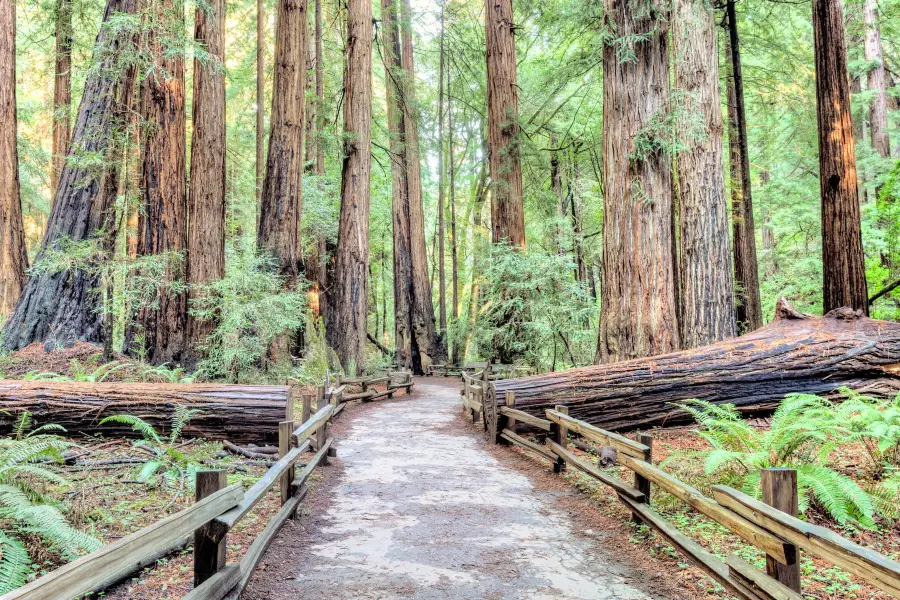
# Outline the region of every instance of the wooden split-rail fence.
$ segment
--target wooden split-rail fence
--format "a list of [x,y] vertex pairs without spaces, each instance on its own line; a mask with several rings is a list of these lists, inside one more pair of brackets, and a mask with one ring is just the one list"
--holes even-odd
[[[343,387],[326,391],[324,387],[318,387],[315,409],[312,394],[303,394],[302,419],[294,421],[292,402],[287,404],[285,420],[278,426],[279,458],[247,491],[239,485],[227,485],[225,470],[198,471],[195,483],[196,502],[189,507],[76,560],[2,596],[0,600],[67,600],[103,590],[130,576],[134,573],[181,548],[193,535],[194,555],[194,589],[183,598],[194,600],[237,600],[264,553],[286,520],[294,516],[308,489],[306,483],[315,469],[336,454],[330,432],[331,420],[343,410],[347,400]],[[227,533],[276,485],[280,487],[281,507],[239,560],[226,562]],[[316,453],[303,464],[299,464],[308,448]]]
[[[812,525],[797,518],[798,496],[796,472],[789,469],[764,469],[761,479],[762,501],[727,486],[713,485],[711,498],[654,465],[652,459],[653,437],[646,434],[637,434],[635,439],[604,430],[569,416],[567,407],[562,405],[546,410],[546,419],[515,409],[515,393],[506,392],[503,406],[485,406],[485,391],[489,383],[483,371],[463,375],[462,401],[464,412],[477,422],[481,416],[490,439],[499,444],[520,446],[549,460],[558,474],[571,467],[612,488],[621,502],[631,511],[633,518],[655,530],[685,556],[735,596],[743,600],[801,600],[800,551],[835,565],[894,597],[900,598],[900,562],[861,546],[824,527]],[[724,527],[747,543],[766,553],[766,572],[733,555],[722,560],[682,533],[649,505],[654,485]],[[570,436],[582,448],[589,448],[599,456],[599,466],[621,465],[634,473],[634,482],[623,481],[575,454],[569,447]],[[519,433],[519,426],[534,434],[531,439]],[[485,411],[496,411],[496,419],[485,418]]]

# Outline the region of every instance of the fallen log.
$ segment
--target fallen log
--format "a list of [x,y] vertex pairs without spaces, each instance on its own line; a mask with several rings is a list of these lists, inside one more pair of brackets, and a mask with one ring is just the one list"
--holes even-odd
[[568,406],[570,416],[612,431],[632,430],[691,421],[690,415],[670,403],[694,398],[720,403],[734,403],[745,415],[771,414],[786,394],[798,392],[831,395],[840,387],[848,387],[865,395],[892,396],[900,391],[900,324],[870,319],[848,308],[837,309],[820,318],[799,313],[785,299],[780,299],[772,322],[755,332],[708,346],[662,355],[515,379],[499,380],[487,384],[484,406],[488,432],[496,431],[497,399],[504,402],[506,392],[515,392],[515,408],[544,418],[545,410],[559,404]]
[[185,438],[227,439],[237,443],[277,441],[278,423],[285,418],[287,401],[291,393],[290,386],[252,386],[200,384],[102,383],[0,380],[0,435],[8,434],[22,410],[32,413],[37,424],[56,423],[66,428],[68,434],[76,437],[101,434],[111,437],[141,437],[127,425],[116,423],[97,424],[105,417],[124,414],[135,415],[148,422],[163,436],[168,433],[176,406],[181,405],[201,411],[185,427],[182,434]]

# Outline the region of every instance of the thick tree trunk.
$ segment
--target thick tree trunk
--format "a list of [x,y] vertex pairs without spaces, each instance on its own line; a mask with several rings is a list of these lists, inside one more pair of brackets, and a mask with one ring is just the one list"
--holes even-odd
[[289,285],[297,281],[300,266],[299,231],[302,206],[303,140],[306,78],[306,56],[307,0],[279,0],[276,28],[273,95],[266,172],[260,204],[260,214],[257,240],[261,249],[271,254],[277,262],[277,269]]
[[[194,60],[193,126],[190,174],[189,205],[191,218],[189,223],[187,279],[192,286],[201,286],[223,278],[225,270],[224,252],[225,234],[225,153],[226,147],[224,58],[225,0],[212,0],[197,8],[195,20],[195,40],[206,47],[209,58],[205,61]],[[216,324],[212,321],[199,319],[188,314],[187,329],[192,361],[199,356],[198,347]],[[194,288],[190,297],[197,298],[203,292]]]
[[491,185],[491,222],[493,243],[507,242],[514,247],[525,248],[525,232],[521,166],[519,145],[518,96],[513,9],[512,0],[486,0],[485,18],[487,79],[488,129]]
[[[143,197],[143,210],[139,212],[137,254],[143,256],[185,252],[187,244],[186,141],[185,90],[183,52],[171,47],[172,41],[183,39],[184,15],[182,0],[155,0],[149,10],[152,26],[148,28],[147,47],[153,59],[154,70],[142,82],[140,105],[140,113],[143,119],[142,160],[140,187]],[[158,307],[144,309],[138,317],[138,325],[126,342],[134,352],[139,352],[141,344],[149,362],[157,364],[180,361],[185,342],[184,335],[187,304],[186,293],[174,293],[167,285],[183,279],[184,268],[179,260],[169,257],[165,280],[158,289]]]
[[675,87],[683,96],[684,102],[678,113],[682,122],[677,125],[681,132],[691,131],[691,119],[701,118],[702,129],[686,135],[676,159],[680,242],[679,269],[679,322],[682,347],[691,348],[709,344],[736,335],[733,290],[733,278],[728,230],[729,226],[723,169],[723,125],[720,100],[715,14],[708,0],[678,0],[674,3],[673,24]]
[[668,42],[668,16],[663,4],[654,0],[648,4],[646,14],[636,15],[627,3],[605,0],[605,12],[608,25],[619,38],[630,39],[628,50],[634,52],[634,60],[622,60],[623,47],[610,39],[604,47],[603,160],[604,197],[602,306],[597,361],[606,363],[669,352],[680,348],[676,313],[675,264],[673,249],[673,189],[669,155],[656,145],[649,150],[645,130],[666,117],[669,111]]
[[734,267],[735,299],[735,313],[738,330],[742,332],[752,331],[762,326],[762,314],[759,287],[759,279],[752,198],[744,100],[742,71],[735,5],[735,0],[728,0],[726,4],[727,24],[726,47],[726,82],[729,136],[729,149]]
[[[324,67],[323,60],[322,27],[323,18],[322,11],[322,0],[315,0],[315,73],[317,108],[316,115],[316,130],[319,136],[324,128]],[[316,147],[316,174],[321,176],[325,174],[324,157],[324,145],[321,140],[317,140]]]
[[419,352],[438,362],[446,359],[446,350],[437,334],[432,296],[432,286],[429,280],[425,236],[423,199],[418,134],[418,120],[416,111],[415,74],[413,55],[413,33],[409,0],[399,0],[401,49],[400,60],[403,73],[401,106],[403,113],[403,126],[406,155],[406,171],[409,209],[410,243],[412,262],[412,326]]
[[14,2],[4,2],[0,9],[0,316],[8,316],[15,306],[25,283],[25,271],[28,266],[24,238],[18,170],[16,82],[16,14]]
[[407,149],[405,142],[405,117],[400,105],[403,95],[401,84],[403,76],[400,58],[402,52],[397,17],[397,3],[393,0],[382,0],[382,29],[384,33],[383,58],[385,69],[387,111],[391,160],[392,188],[393,255],[395,349],[397,363],[416,373],[422,373],[421,357],[417,340],[414,334],[412,311],[414,295],[408,188]]
[[842,5],[840,0],[813,0],[812,18],[814,34],[817,101],[823,255],[823,307],[826,312],[846,306],[868,313],[867,288],[862,240],[850,103],[849,82],[844,34]]
[[556,404],[568,405],[572,416],[611,430],[642,429],[653,426],[690,421],[689,415],[670,404],[693,398],[719,403],[733,403],[746,413],[763,414],[774,410],[787,393],[829,394],[844,386],[863,393],[893,396],[900,388],[900,324],[869,319],[850,309],[838,309],[821,318],[799,314],[783,299],[778,302],[775,321],[753,333],[695,349],[608,365],[572,369],[555,373],[493,382],[488,395],[492,405],[508,391],[516,393],[516,408],[539,416]]
[[261,198],[266,165],[265,160],[265,67],[264,59],[265,53],[265,24],[266,20],[264,0],[257,0],[256,73],[256,129],[255,134],[256,164],[256,175],[257,197]]
[[236,443],[273,441],[277,438],[278,423],[285,419],[287,403],[291,397],[291,388],[287,386],[243,386],[208,384],[111,383],[88,383],[3,380],[0,385],[0,434],[9,435],[20,411],[30,411],[38,424],[55,423],[65,427],[68,435],[77,436],[102,434],[109,437],[141,437],[130,426],[118,423],[98,424],[104,418],[115,415],[135,415],[148,422],[162,435],[167,435],[176,406],[181,405],[202,411],[184,428],[183,438],[227,439]]
[[867,74],[867,90],[872,93],[869,116],[872,145],[881,157],[890,157],[890,142],[888,132],[887,107],[885,88],[885,70],[883,58],[880,31],[878,21],[878,8],[876,0],[864,0],[865,43],[864,48],[866,61],[872,65]]
[[367,274],[369,243],[369,194],[371,163],[372,68],[371,59],[373,36],[372,6],[370,0],[347,0],[347,37],[345,49],[344,88],[344,144],[341,187],[341,203],[333,295],[330,300],[328,339],[346,370],[361,372],[364,368],[364,353],[366,340],[367,294]]
[[[116,224],[114,212],[123,145],[119,134],[125,129],[133,97],[134,67],[124,70],[120,63],[122,54],[136,52],[136,33],[130,29],[110,26],[110,20],[118,13],[134,13],[136,0],[108,0],[95,47],[94,66],[87,78],[72,137],[72,152],[101,157],[102,165],[65,165],[62,171],[37,262],[53,251],[59,250],[63,241],[82,242],[99,236],[95,261],[99,261],[110,251]],[[50,340],[65,344],[77,341],[103,342],[103,311],[96,309],[101,302],[99,277],[95,269],[65,269],[57,271],[49,270],[29,278],[11,316],[4,327],[4,347],[14,351],[36,341]]]
[[56,193],[59,177],[63,169],[68,151],[71,128],[71,57],[73,33],[72,28],[72,0],[57,0],[54,92],[53,111],[52,156],[50,189],[52,194]]

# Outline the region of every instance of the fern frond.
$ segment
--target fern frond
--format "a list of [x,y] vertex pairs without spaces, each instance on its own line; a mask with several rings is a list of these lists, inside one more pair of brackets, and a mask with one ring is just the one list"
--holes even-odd
[[195,409],[190,409],[183,405],[178,404],[176,407],[172,421],[172,429],[170,435],[170,442],[174,443],[180,436],[183,429],[195,416],[199,415],[202,411]]
[[147,441],[151,441],[157,443],[161,443],[161,439],[152,425],[134,415],[115,415],[104,418],[100,421],[99,426],[109,422],[114,422],[131,426],[134,430],[142,435]]
[[144,464],[138,473],[136,479],[142,482],[146,482],[150,480],[163,465],[163,462],[158,460],[151,460]]
[[19,541],[0,529],[0,594],[4,594],[26,585],[28,576],[31,572],[31,561],[25,546]]
[[20,413],[13,430],[13,436],[16,440],[23,438],[28,430],[30,429],[32,421],[32,414],[28,411],[24,411]]

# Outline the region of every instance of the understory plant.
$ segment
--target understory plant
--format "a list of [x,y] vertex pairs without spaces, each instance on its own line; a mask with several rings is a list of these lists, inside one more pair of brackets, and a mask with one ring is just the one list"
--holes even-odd
[[793,394],[787,396],[773,416],[770,428],[755,427],[743,419],[734,405],[692,400],[676,405],[690,413],[702,428],[696,433],[711,446],[708,450],[675,453],[666,462],[685,456],[701,459],[706,473],[717,477],[719,482],[735,487],[752,496],[760,497],[760,480],[762,468],[789,468],[797,471],[800,513],[805,513],[812,503],[829,514],[840,524],[874,529],[876,512],[874,498],[848,475],[835,469],[830,459],[837,449],[857,442],[862,434],[854,433],[844,417],[858,413],[849,405],[845,414],[828,399],[808,394]]
[[190,485],[197,467],[181,449],[185,444],[179,441],[184,427],[201,412],[178,404],[172,417],[169,435],[165,438],[149,423],[134,415],[113,415],[100,420],[100,425],[112,422],[128,425],[143,438],[133,443],[134,448],[148,456],[148,460],[138,468],[135,477],[138,481],[159,487],[163,485],[176,490],[167,507],[173,505],[185,488],[186,484]]
[[47,486],[65,486],[68,481],[52,468],[53,463],[62,463],[62,454],[71,444],[55,433],[65,431],[60,425],[48,424],[32,429],[32,418],[28,412],[21,412],[11,437],[0,439],[0,595],[25,584],[34,567],[28,548],[28,540],[36,536],[66,560],[74,559],[80,554],[98,549],[102,545],[97,539],[73,527],[67,520],[62,506],[47,495]]

